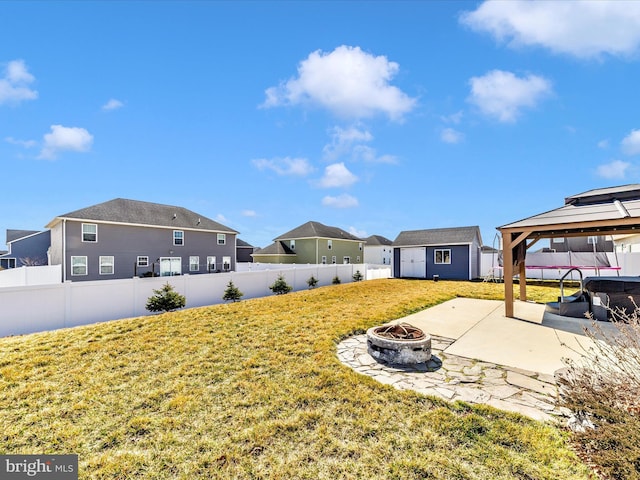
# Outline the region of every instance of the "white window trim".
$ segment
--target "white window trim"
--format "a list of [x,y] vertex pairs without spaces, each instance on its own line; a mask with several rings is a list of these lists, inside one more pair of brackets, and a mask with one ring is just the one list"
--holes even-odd
[[231,269],[231,256],[223,256],[222,259],[222,267],[223,271],[230,271]]
[[[190,272],[195,271],[199,271],[200,269],[200,257],[198,256],[190,256],[189,259],[189,270]],[[195,263],[194,261],[195,258]]]
[[291,250],[295,250],[296,246],[296,244],[295,240],[290,240],[290,246]]
[[327,264],[327,256],[324,256],[324,254],[321,258],[321,263],[323,264]]
[[328,240],[327,241],[327,248],[328,250],[332,250],[332,240],[330,239]]
[[215,271],[216,269],[216,256],[207,256],[207,271]]
[[[185,240],[184,242],[185,238],[184,231],[182,230],[173,230],[173,245],[176,246],[184,246]],[[181,233],[181,242],[183,243],[176,243],[176,233]]]
[[[71,256],[70,262],[71,266],[70,271],[71,269],[71,276],[87,276],[88,274],[88,260],[87,256]],[[74,259],[76,259],[79,258],[84,259],[84,265],[85,273],[74,273]]]
[[[115,272],[115,257],[113,256],[100,256],[99,259],[99,275],[113,275]],[[111,262],[106,264],[105,266],[110,266],[111,268],[111,272],[105,273],[104,273],[102,269],[103,267],[103,259],[111,259]]]
[[[447,265],[451,264],[451,249],[434,249],[434,264],[439,265]],[[446,262],[443,261],[438,263],[436,259],[438,251],[443,253],[442,257],[444,258],[444,252],[448,252],[448,261]]]
[[218,233],[217,236],[217,245],[226,245],[226,234],[222,233]]
[[597,245],[598,237],[596,236],[588,236],[588,244],[593,245]]
[[332,256],[332,264],[337,264],[337,258],[336,256]]
[[552,238],[552,243],[565,243],[565,241],[564,237],[555,237],[557,238]]
[[[149,265],[149,257],[147,256],[137,256],[137,260],[136,263],[138,267],[148,267]],[[145,259],[144,262],[143,264],[143,259]]]
[[[81,230],[81,241],[84,243],[97,243],[98,241],[98,225],[93,223],[82,223]],[[95,240],[85,240],[84,236],[85,234],[84,227],[87,226],[95,226],[95,233],[91,232],[92,233],[87,233],[92,235],[95,234]]]
[[351,261],[350,256],[343,256],[343,264],[351,264]]

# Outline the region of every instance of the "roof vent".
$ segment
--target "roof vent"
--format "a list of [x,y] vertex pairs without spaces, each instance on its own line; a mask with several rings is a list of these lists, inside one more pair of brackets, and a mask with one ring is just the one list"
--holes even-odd
[[177,218],[177,214],[175,212],[173,215],[173,219],[176,219]]

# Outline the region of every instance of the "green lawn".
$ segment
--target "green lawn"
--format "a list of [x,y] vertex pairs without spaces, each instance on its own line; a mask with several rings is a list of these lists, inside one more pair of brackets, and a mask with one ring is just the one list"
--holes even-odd
[[[343,366],[335,355],[336,344],[346,336],[457,296],[502,299],[504,285],[483,283],[379,280],[319,288],[285,295],[0,340],[0,407],[3,427],[0,433],[0,453],[78,453],[81,478],[109,478],[332,479],[580,479],[592,477],[570,448],[568,436],[557,428],[487,407],[450,403],[382,385]],[[549,300],[557,296],[557,289],[529,287],[531,299]]]

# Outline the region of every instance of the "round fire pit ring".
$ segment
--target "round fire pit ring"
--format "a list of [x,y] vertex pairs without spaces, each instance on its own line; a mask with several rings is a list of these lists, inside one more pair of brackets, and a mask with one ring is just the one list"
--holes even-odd
[[391,364],[406,365],[425,363],[431,359],[431,336],[427,334],[420,329],[407,323],[399,323],[397,324],[389,324],[370,328],[367,332],[367,341],[368,353],[376,360]]

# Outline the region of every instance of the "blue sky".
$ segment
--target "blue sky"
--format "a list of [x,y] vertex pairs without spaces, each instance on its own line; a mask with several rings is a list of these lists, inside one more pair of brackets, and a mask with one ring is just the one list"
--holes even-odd
[[589,189],[640,182],[640,1],[472,2],[442,1],[281,1],[0,2],[0,160],[3,168],[1,229],[41,229],[57,215],[119,197],[187,207],[239,231],[242,239],[263,248],[275,237],[311,219],[361,235],[381,234],[393,240],[401,230],[479,225],[486,245],[494,243],[495,227],[563,205],[563,198]]

